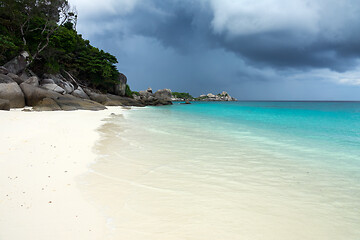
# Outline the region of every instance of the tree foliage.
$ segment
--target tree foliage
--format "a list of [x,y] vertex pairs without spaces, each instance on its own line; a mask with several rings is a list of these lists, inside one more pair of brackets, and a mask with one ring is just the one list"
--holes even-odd
[[31,68],[38,73],[57,73],[65,70],[71,73],[80,80],[83,84],[103,90],[108,90],[112,88],[114,83],[118,83],[119,73],[116,67],[117,60],[116,57],[95,47],[91,46],[90,42],[77,33],[76,28],[77,15],[71,10],[67,0],[2,0],[0,3],[0,66],[15,56],[21,51],[25,50],[29,52],[31,56]]
[[172,92],[172,94],[175,98],[188,99],[193,99],[193,96],[188,93],[174,92]]
[[133,97],[132,96],[134,92],[132,91],[131,90],[129,85],[127,84],[126,83],[125,96],[129,97]]
[[40,53],[48,46],[51,36],[62,26],[67,22],[76,21],[77,16],[74,12],[70,11],[70,7],[67,0],[2,0],[0,7],[0,11],[1,17],[9,28],[8,30],[16,33],[22,40],[23,44],[22,48],[30,53],[31,57],[30,63],[37,58]]

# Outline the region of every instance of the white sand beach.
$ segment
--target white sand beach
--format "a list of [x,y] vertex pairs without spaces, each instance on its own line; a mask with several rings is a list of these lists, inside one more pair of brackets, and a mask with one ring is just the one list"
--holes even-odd
[[320,240],[359,239],[359,184],[356,178],[345,172],[353,168],[342,168],[344,172],[331,170],[336,166],[319,168],[316,161],[310,162],[292,155],[283,155],[266,147],[264,139],[247,131],[237,132],[236,139],[224,131],[223,125],[216,129],[213,124],[206,125],[207,121],[198,121],[198,117],[184,121],[180,110],[175,114],[167,108],[148,108],[134,109],[129,112],[119,107],[112,107],[107,110],[96,112],[85,111],[65,112],[23,112],[19,109],[0,113],[1,136],[0,140],[0,240],[60,240],[117,239],[134,240],[235,240],[240,239],[263,240],[294,240],[315,239]]
[[1,128],[0,143],[0,239],[4,240],[31,239],[43,240],[68,239],[106,239],[107,234],[106,219],[93,204],[84,198],[77,185],[76,178],[87,171],[87,166],[94,161],[95,155],[92,150],[95,142],[100,136],[96,130],[101,124],[103,119],[113,113],[119,113],[124,110],[120,107],[114,107],[104,111],[94,112],[90,111],[58,112],[24,112],[20,110],[13,110],[9,112],[0,111],[0,122]]

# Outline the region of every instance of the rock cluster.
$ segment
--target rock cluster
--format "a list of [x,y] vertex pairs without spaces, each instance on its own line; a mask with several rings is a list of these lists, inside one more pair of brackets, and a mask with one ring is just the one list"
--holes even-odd
[[115,87],[110,93],[117,93],[115,94],[104,94],[100,92],[82,85],[69,73],[65,71],[63,74],[44,74],[41,79],[29,70],[26,70],[28,54],[24,52],[0,68],[0,110],[8,110],[11,108],[22,108],[26,106],[31,106],[36,111],[50,111],[63,110],[68,111],[81,109],[82,110],[101,110],[106,109],[106,106],[132,106],[163,105],[170,104],[169,95],[171,99],[171,91],[166,89],[160,90],[154,94],[149,90],[138,99],[124,97],[125,93],[127,79],[125,75],[120,75],[119,83]]
[[6,75],[0,74],[0,99],[7,100],[9,101],[10,107],[11,108],[21,108],[25,106],[24,94],[23,93],[19,86],[13,79]]
[[206,95],[204,94],[199,96],[199,98],[197,98],[197,100],[202,101],[237,101],[237,99],[230,96],[227,92],[223,91],[223,92],[217,95],[210,93]]
[[135,99],[141,102],[142,104],[151,106],[170,105],[172,104],[171,100],[172,96],[172,93],[170,89],[163,89],[159,90],[154,93],[153,92],[151,88],[146,89],[148,90],[141,91],[140,90],[139,95],[133,95],[134,99]]

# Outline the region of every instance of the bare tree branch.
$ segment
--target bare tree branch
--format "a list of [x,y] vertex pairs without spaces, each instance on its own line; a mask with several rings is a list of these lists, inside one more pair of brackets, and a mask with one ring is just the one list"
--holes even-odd
[[[47,48],[50,42],[51,36],[56,33],[57,30],[67,22],[70,21],[77,22],[77,15],[70,11],[70,6],[66,0],[60,0],[53,0],[54,1],[59,4],[57,8],[51,7],[52,0],[36,0],[38,3],[42,3],[43,12],[44,16],[46,16],[44,25],[42,29],[38,27],[33,29],[27,30],[27,33],[36,31],[41,29],[41,36],[43,36],[38,45],[35,53],[31,53],[32,57],[29,62],[28,65],[32,64],[34,60],[38,58],[39,54]],[[24,45],[26,45],[26,40],[25,38],[26,32],[23,31],[23,25],[21,30],[23,35]],[[22,25],[29,24],[30,21],[26,21],[27,22]]]

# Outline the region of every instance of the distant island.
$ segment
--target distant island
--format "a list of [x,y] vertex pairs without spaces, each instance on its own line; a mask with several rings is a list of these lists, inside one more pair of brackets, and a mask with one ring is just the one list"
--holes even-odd
[[173,92],[172,97],[172,101],[187,101],[185,100],[192,101],[237,101],[237,99],[232,97],[225,91],[223,91],[223,92],[216,95],[212,94],[213,93],[203,94],[198,97],[193,97],[188,93],[183,93]]
[[149,87],[147,90],[138,92],[132,92],[132,96],[135,100],[142,101],[150,105],[154,98],[155,99],[164,99],[172,101],[182,102],[187,101],[236,101],[238,100],[230,96],[227,92],[223,91],[222,93],[215,95],[211,93],[210,93],[206,95],[201,95],[198,97],[194,97],[188,93],[178,92],[173,92],[169,89],[166,89],[160,90],[154,93],[153,92],[152,88]]

